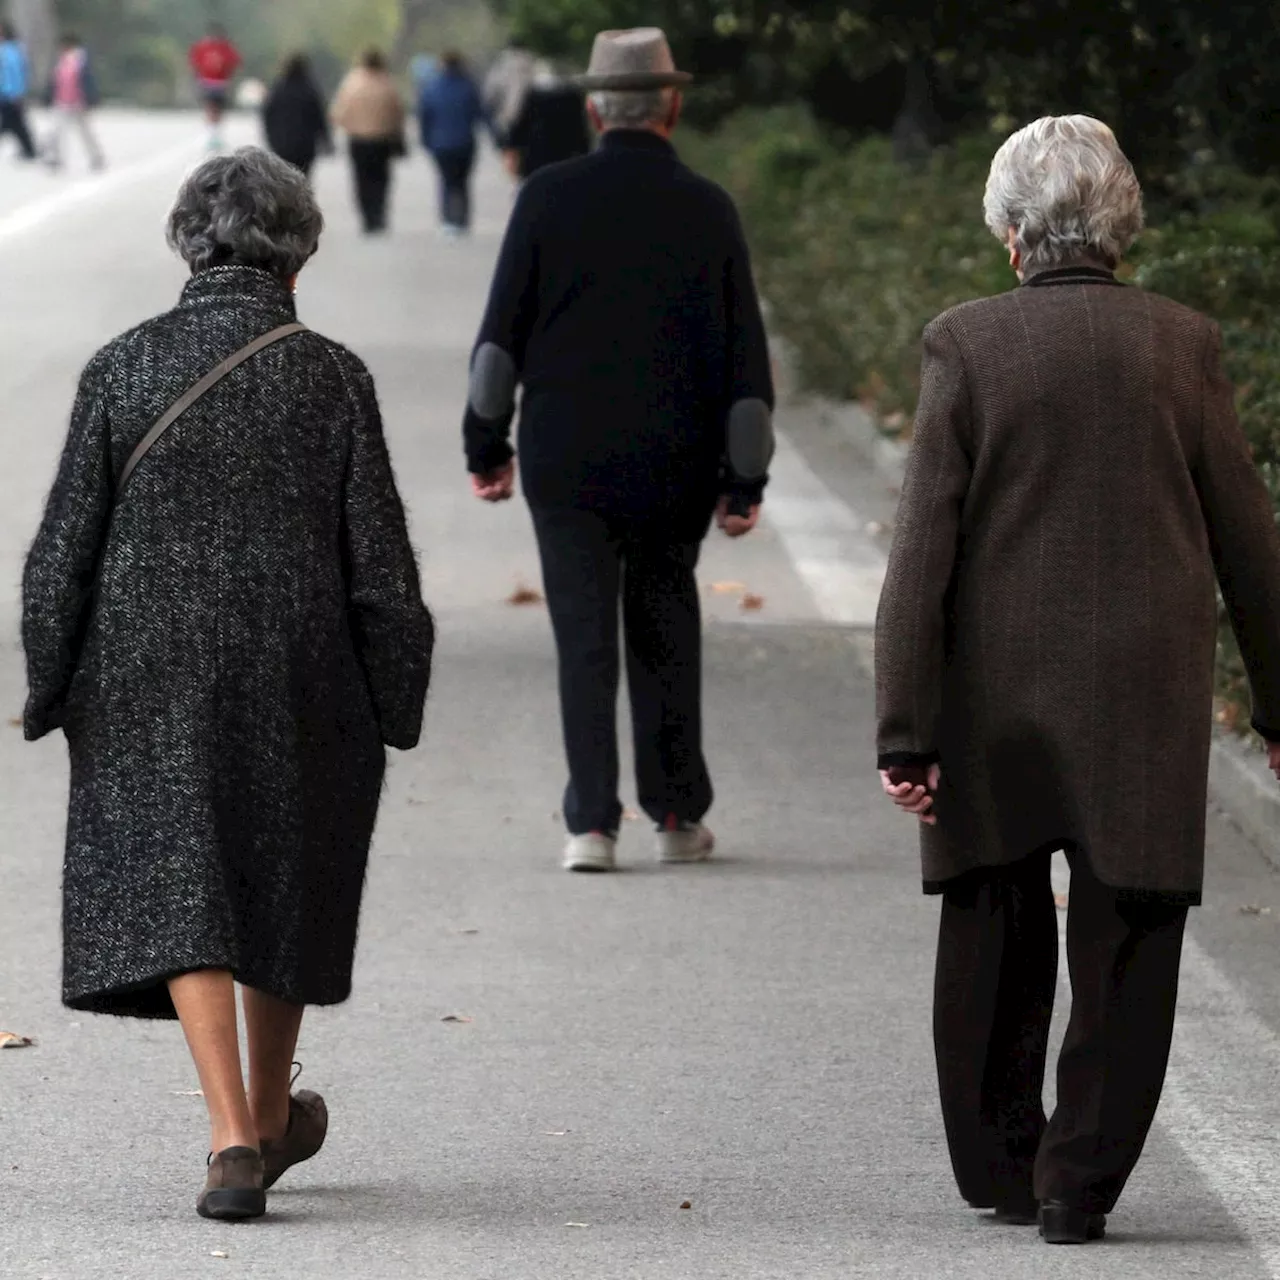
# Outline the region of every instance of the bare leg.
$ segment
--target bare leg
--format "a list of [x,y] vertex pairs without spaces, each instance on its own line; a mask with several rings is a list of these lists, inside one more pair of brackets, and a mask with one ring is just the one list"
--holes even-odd
[[288,1003],[258,990],[244,986],[242,993],[248,1043],[250,1071],[249,1107],[256,1126],[254,1131],[258,1138],[276,1140],[283,1137],[288,1129],[290,1077],[304,1006]]
[[169,989],[198,1072],[211,1122],[211,1148],[215,1153],[237,1145],[258,1149],[259,1141],[245,1092],[240,1059],[234,981],[229,970],[200,970],[170,979]]

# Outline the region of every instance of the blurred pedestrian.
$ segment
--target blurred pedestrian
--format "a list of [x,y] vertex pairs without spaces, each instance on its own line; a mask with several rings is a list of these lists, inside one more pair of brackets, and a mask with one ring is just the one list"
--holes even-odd
[[219,150],[223,144],[221,129],[223,118],[230,99],[231,84],[242,62],[240,52],[230,40],[224,27],[217,23],[211,23],[208,28],[206,36],[192,47],[189,53],[189,61],[194,72],[209,128],[208,146],[212,150]]
[[312,75],[309,61],[305,55],[295,54],[287,60],[280,76],[272,87],[263,107],[263,118],[266,140],[272,151],[309,176],[318,154],[331,152],[332,147],[325,101]]
[[15,137],[22,158],[29,160],[35,159],[37,154],[26,117],[26,101],[30,88],[29,64],[26,53],[13,26],[8,21],[0,20],[0,138],[10,133]]
[[[291,1069],[304,1006],[347,999],[367,857],[389,746],[408,750],[418,743],[434,639],[367,369],[346,349],[297,324],[293,286],[318,244],[323,220],[304,176],[266,151],[250,148],[204,162],[183,185],[169,221],[169,240],[193,272],[177,308],[116,339],[92,359],[83,376],[68,440],[24,577],[24,635],[30,688],[24,730],[31,741],[61,727],[71,750],[71,786],[64,883],[64,1002],[76,1010],[181,1021],[209,1110],[213,1153],[197,1209],[206,1218],[252,1218],[265,1212],[265,1187],[320,1148],[328,1124],[324,1099],[306,1090],[291,1098]],[[250,1064],[246,1092],[237,1037],[235,982],[241,983]]]
[[511,46],[502,51],[494,61],[484,77],[481,94],[486,115],[497,137],[501,139],[510,129],[534,80],[538,61],[529,51]]
[[62,37],[59,56],[54,68],[49,95],[53,116],[53,125],[45,146],[45,157],[51,168],[62,168],[65,135],[71,130],[79,133],[93,170],[101,170],[105,164],[105,158],[92,125],[91,114],[99,101],[99,92],[88,52],[80,39],[68,33]]
[[619,676],[619,602],[623,611],[640,805],[658,827],[657,852],[668,863],[700,862],[712,854],[713,837],[702,821],[713,800],[701,735],[701,624],[695,567],[713,515],[727,535],[738,537],[755,527],[773,449],[771,369],[747,248],[731,198],[682,164],[670,142],[689,75],[678,71],[661,30],[643,29],[599,35],[583,82],[603,145],[591,156],[542,170],[523,185],[507,232],[473,357],[464,439],[475,494],[491,503],[512,497],[516,473],[510,437],[517,384],[523,384],[519,449],[558,650],[564,736],[570,776],[563,807],[569,833],[563,865],[571,871],[611,871],[621,817],[616,711]]
[[587,154],[591,148],[584,97],[580,89],[560,78],[548,62],[540,63],[533,82],[524,97],[519,111],[500,141],[509,172],[521,182],[548,165]]
[[405,108],[398,89],[388,69],[384,55],[378,50],[369,50],[343,80],[331,109],[331,120],[348,135],[357,201],[366,233],[381,233],[387,229],[387,209],[391,185],[393,160],[405,154]]
[[[1271,503],[1238,424],[1216,324],[1181,305],[1121,283],[1114,272],[1144,223],[1140,184],[1110,129],[1088,116],[1043,118],[1010,137],[993,160],[985,198],[987,226],[1008,248],[1021,288],[947,311],[926,328],[921,400],[876,635],[880,763],[885,790],[899,806],[921,817],[925,891],[943,896],[934,1021],[942,1110],[960,1193],[1009,1222],[1036,1222],[1051,1244],[1097,1240],[1140,1155],[1160,1097],[1173,1030],[1181,946],[1189,906],[1200,902],[1217,615],[1215,570],[1252,680],[1256,725],[1280,770],[1280,544]],[[1051,1119],[1041,1100],[1060,944],[1048,859],[1062,848],[1071,864],[1066,946],[1073,997]]]
[[442,56],[440,73],[428,83],[419,100],[419,122],[423,146],[432,156],[439,170],[441,222],[446,232],[459,235],[469,229],[471,218],[470,181],[476,158],[476,132],[486,119],[479,90],[469,74],[460,53],[451,51]]

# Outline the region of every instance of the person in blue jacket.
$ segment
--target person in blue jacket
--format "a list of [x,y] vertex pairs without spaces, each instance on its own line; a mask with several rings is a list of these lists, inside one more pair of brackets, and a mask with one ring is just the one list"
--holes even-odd
[[442,56],[440,72],[424,85],[419,100],[419,118],[423,145],[436,162],[440,176],[442,226],[447,234],[461,235],[469,228],[471,219],[470,179],[476,160],[476,131],[486,123],[486,115],[479,90],[469,74],[460,53],[450,52]]
[[26,100],[29,90],[29,66],[25,50],[20,42],[14,29],[7,21],[0,20],[0,139],[8,132],[15,136],[23,159],[35,160],[37,153],[26,119]]

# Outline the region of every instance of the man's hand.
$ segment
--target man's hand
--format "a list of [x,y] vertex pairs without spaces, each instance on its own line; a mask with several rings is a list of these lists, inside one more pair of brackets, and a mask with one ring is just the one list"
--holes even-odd
[[471,477],[473,492],[477,498],[490,503],[497,503],[509,500],[513,497],[515,484],[515,462],[511,460],[496,470],[486,473],[477,474],[473,473]]
[[894,770],[880,770],[883,791],[900,809],[919,818],[926,825],[936,825],[937,817],[932,811],[934,802],[933,797],[939,787],[941,776],[940,766],[936,763],[928,766],[923,785],[912,780],[894,781]]
[[1268,762],[1269,766],[1278,779],[1280,779],[1280,743],[1267,743]]
[[722,497],[717,505],[716,518],[718,527],[730,538],[739,538],[749,533],[757,527],[760,513],[760,504],[751,504],[746,515],[730,512],[730,498]]

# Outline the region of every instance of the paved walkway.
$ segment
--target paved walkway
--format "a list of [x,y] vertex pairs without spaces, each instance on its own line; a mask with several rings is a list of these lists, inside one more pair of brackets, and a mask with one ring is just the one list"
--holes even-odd
[[[1105,1250],[1048,1251],[1027,1231],[995,1227],[959,1202],[950,1177],[933,1084],[928,1001],[937,906],[919,896],[913,830],[887,810],[871,772],[872,694],[864,662],[884,546],[867,529],[889,506],[846,447],[810,410],[789,406],[767,528],[744,545],[711,540],[704,566],[708,615],[708,725],[724,857],[708,867],[660,871],[639,823],[624,832],[625,874],[581,880],[558,871],[560,767],[551,647],[544,610],[507,603],[514,588],[538,583],[526,512],[482,508],[468,496],[457,434],[466,360],[511,195],[492,164],[482,174],[478,235],[459,246],[435,237],[431,176],[420,157],[401,167],[393,237],[367,242],[355,233],[344,169],[330,163],[318,178],[331,229],[299,289],[302,317],[354,347],[374,368],[442,642],[425,746],[395,760],[372,863],[354,999],[307,1019],[301,1048],[306,1084],[328,1093],[335,1121],[325,1153],[282,1183],[265,1223],[234,1229],[199,1221],[191,1211],[204,1153],[202,1105],[177,1028],[74,1016],[58,1006],[58,869],[66,780],[62,743],[25,747],[12,727],[0,734],[0,1027],[37,1037],[38,1047],[0,1054],[0,1277],[153,1280],[194,1277],[666,1280],[1087,1276],[1102,1266],[1127,1280],[1280,1277],[1280,993],[1274,980],[1280,909],[1275,876],[1235,833],[1214,820],[1208,905],[1194,918],[1169,1098]],[[16,582],[54,465],[77,370],[101,341],[172,302],[183,276],[162,245],[161,223],[186,158],[199,154],[195,117],[104,120],[118,168],[69,195],[40,173],[18,194],[0,156],[0,421],[5,461],[0,520],[0,694],[15,714],[22,698]]]

